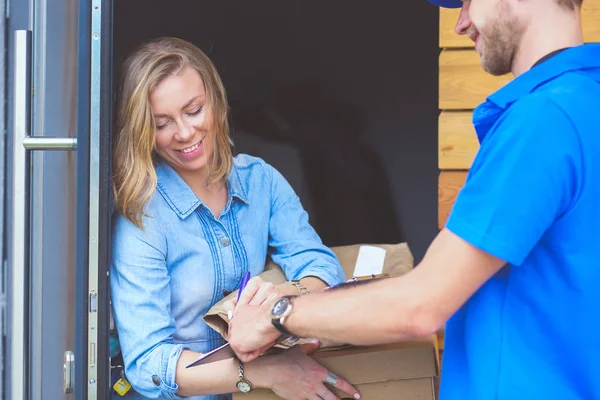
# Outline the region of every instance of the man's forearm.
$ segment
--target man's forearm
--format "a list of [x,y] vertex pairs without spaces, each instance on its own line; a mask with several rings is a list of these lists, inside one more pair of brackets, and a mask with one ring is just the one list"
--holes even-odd
[[404,276],[385,279],[346,290],[332,290],[295,299],[292,312],[284,325],[295,335],[354,344],[366,344],[387,343],[412,338],[428,336],[442,328],[445,323],[477,290],[506,264],[503,260],[476,248],[444,228],[429,248],[422,262]]
[[410,277],[384,279],[380,281],[368,283],[351,288],[335,289],[294,299],[294,309],[284,325],[293,333],[302,337],[314,337],[324,340],[362,345],[369,344],[389,343],[401,340],[425,336],[436,331],[438,323],[430,315],[416,288],[410,288]]
[[[411,271],[400,277],[389,278],[346,289],[334,289],[295,298],[291,312],[282,325],[292,333],[298,336],[336,343],[360,344],[364,345],[389,343],[401,340],[426,337],[441,329],[447,320],[486,282],[507,263],[503,260],[476,248],[446,229],[442,229],[419,264]],[[247,360],[252,360],[270,346],[280,334],[271,323],[272,304],[266,304],[259,307],[247,307],[239,311],[238,316],[231,321],[230,342],[237,354]]]

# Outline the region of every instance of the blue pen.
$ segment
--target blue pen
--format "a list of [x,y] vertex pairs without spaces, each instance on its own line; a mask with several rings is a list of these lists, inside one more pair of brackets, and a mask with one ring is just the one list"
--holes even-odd
[[247,284],[250,279],[251,276],[250,271],[247,271],[244,275],[241,281],[237,299],[238,303],[240,298],[240,297]]
[[[244,275],[241,281],[239,291],[238,290],[237,302],[239,302],[241,295],[247,284],[250,279],[251,275],[249,271],[247,271]],[[228,314],[229,321],[230,320],[231,320],[233,316],[233,314],[232,310],[229,310],[227,314]]]

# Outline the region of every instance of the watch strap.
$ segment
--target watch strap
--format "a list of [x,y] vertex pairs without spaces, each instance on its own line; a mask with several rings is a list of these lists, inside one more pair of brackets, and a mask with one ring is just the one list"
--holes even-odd
[[238,374],[239,380],[244,380],[244,370],[242,361],[238,359]]
[[238,390],[240,390],[244,392],[244,393],[248,393],[253,390],[253,388],[251,384],[244,376],[244,369],[242,361],[238,359],[238,380],[237,384]]

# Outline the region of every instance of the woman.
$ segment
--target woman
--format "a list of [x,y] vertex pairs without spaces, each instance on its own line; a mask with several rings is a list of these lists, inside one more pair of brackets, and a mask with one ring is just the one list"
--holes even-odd
[[[243,293],[251,304],[259,304],[276,296],[308,290],[319,290],[342,281],[344,274],[333,252],[325,246],[312,228],[296,194],[280,173],[262,160],[246,155],[232,157],[227,120],[228,107],[224,88],[213,64],[198,48],[180,39],[163,38],[144,44],[125,61],[114,156],[114,191],[118,214],[114,217],[111,281],[112,304],[127,378],[134,388],[126,397],[176,399],[189,396],[199,399],[227,398],[227,394],[237,390],[236,384],[243,379],[253,388],[269,388],[285,399],[337,399],[323,383],[329,371],[298,349],[245,364],[233,359],[187,369],[189,363],[223,343],[223,339],[203,322],[203,317],[210,307],[238,288],[242,275],[249,270],[254,277]],[[288,279],[300,282],[275,288],[256,277],[264,268],[268,248],[275,262],[281,265]],[[339,378],[335,386],[353,395],[358,392],[346,382]]]

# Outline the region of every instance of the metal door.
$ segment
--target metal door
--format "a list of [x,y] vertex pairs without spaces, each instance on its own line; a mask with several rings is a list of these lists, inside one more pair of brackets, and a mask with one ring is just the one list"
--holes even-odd
[[101,26],[110,21],[108,5],[100,0],[7,0],[8,78],[7,224],[8,318],[5,398],[15,400],[108,398],[108,321],[107,270],[110,139],[100,132],[108,132],[109,110],[109,81],[101,77],[110,61],[104,55],[111,42]]

